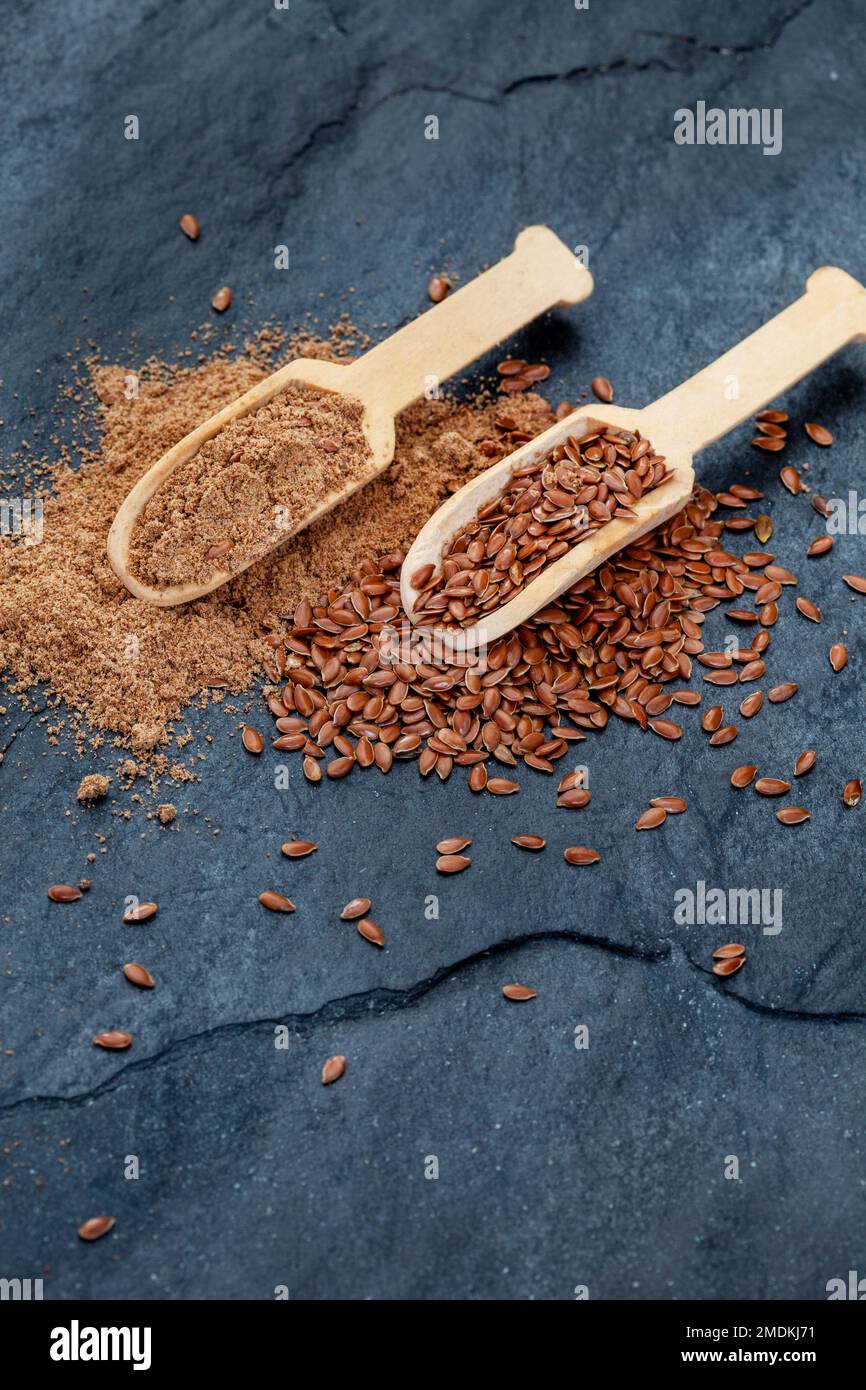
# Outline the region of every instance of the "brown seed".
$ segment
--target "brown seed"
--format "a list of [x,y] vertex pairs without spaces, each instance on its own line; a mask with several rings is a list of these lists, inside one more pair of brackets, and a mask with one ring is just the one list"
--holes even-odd
[[569,809],[582,809],[590,803],[591,793],[585,788],[576,787],[569,789],[558,796],[556,803],[557,807]]
[[765,544],[771,539],[773,532],[773,523],[769,516],[762,514],[756,520],[754,530],[755,535],[757,539],[761,544]]
[[830,647],[829,655],[829,659],[832,669],[836,672],[840,671],[847,665],[848,659],[848,651],[844,644],[838,643]]
[[341,911],[340,916],[342,920],[354,920],[365,917],[373,905],[370,899],[359,897],[349,901]]
[[256,730],[245,724],[242,731],[242,742],[243,746],[247,752],[256,755],[261,754],[263,747],[263,740],[261,734]]
[[468,784],[471,791],[476,792],[480,792],[484,790],[487,784],[488,776],[486,767],[482,762],[473,766],[470,770],[468,780]]
[[430,280],[427,287],[428,298],[434,303],[439,303],[445,298],[451,287],[450,281],[443,274],[436,274]]
[[211,560],[223,558],[231,552],[234,547],[233,541],[226,539],[218,541],[211,545],[205,555],[205,558]]
[[714,733],[721,725],[723,717],[723,708],[720,706],[712,706],[707,709],[701,719],[701,726],[704,731],[708,733]]
[[310,756],[304,757],[303,768],[304,775],[309,782],[316,783],[320,782],[322,778],[322,770],[320,765],[316,759]]
[[593,864],[600,861],[601,857],[598,852],[590,848],[582,846],[573,846],[565,849],[564,853],[564,857],[567,863],[580,866]]
[[765,673],[766,668],[763,660],[759,659],[755,659],[746,663],[741,670],[739,677],[740,683],[747,683],[753,680],[760,679]]
[[758,713],[762,706],[764,697],[762,691],[755,691],[744,698],[739,707],[740,714],[745,718],[752,718]]
[[525,1002],[537,997],[537,992],[529,986],[517,983],[513,983],[502,986],[502,993],[506,999],[516,1002]]
[[817,623],[821,621],[821,611],[812,601],[801,596],[796,599],[796,608],[801,615],[812,621]]
[[83,1222],[78,1228],[77,1233],[80,1239],[90,1242],[97,1240],[107,1234],[115,1226],[115,1217],[103,1216],[92,1217]]
[[828,552],[834,546],[834,540],[832,536],[826,534],[822,534],[815,538],[810,544],[807,549],[807,556],[811,558],[815,558]]
[[785,682],[773,687],[768,690],[767,695],[768,700],[772,703],[781,703],[785,702],[794,696],[799,689],[799,685],[792,682]]
[[851,588],[857,592],[862,593],[866,593],[866,577],[855,574],[848,574],[842,576],[844,582]]
[[818,494],[813,494],[810,499],[810,503],[814,510],[827,519],[831,514],[830,506],[826,498]]
[[107,1030],[93,1036],[92,1043],[107,1050],[123,1050],[129,1047],[133,1040],[132,1033],[120,1030]]
[[229,287],[225,286],[217,291],[213,297],[211,303],[212,308],[217,312],[224,312],[229,308],[232,302],[232,292]]
[[794,774],[799,777],[809,772],[815,766],[817,755],[815,750],[806,750],[797,757],[794,768]]
[[745,946],[738,943],[730,943],[717,948],[712,954],[713,959],[726,959],[737,958],[745,955]]
[[323,1085],[328,1085],[333,1083],[342,1077],[345,1072],[347,1064],[346,1057],[338,1054],[327,1059],[323,1066],[321,1078]]
[[613,388],[609,380],[600,376],[592,379],[590,386],[593,393],[597,399],[605,403],[612,403],[614,394]]
[[786,807],[776,812],[776,818],[781,824],[788,825],[794,825],[802,823],[811,818],[811,812],[801,807]]
[[842,799],[844,804],[849,807],[854,807],[858,805],[861,799],[862,789],[860,779],[852,779],[845,785],[842,795]]
[[126,910],[123,915],[123,921],[126,923],[138,924],[151,919],[156,913],[158,909],[158,904],[151,902],[140,902],[137,906],[133,906]]
[[271,890],[266,890],[259,895],[259,902],[266,908],[271,911],[283,913],[291,913],[296,910],[295,906],[290,899],[279,893]]
[[682,734],[682,728],[673,722],[666,719],[649,719],[649,727],[657,734],[667,740],[674,741],[679,739]]
[[291,858],[304,857],[317,850],[318,846],[316,843],[304,840],[291,840],[282,844],[281,851],[285,856]]
[[437,858],[435,866],[438,872],[445,874],[452,874],[461,872],[468,868],[471,864],[471,859],[463,855],[446,853]]
[[681,814],[687,810],[687,804],[681,797],[664,795],[652,798],[650,803],[652,807],[664,809],[668,815]]
[[744,965],[746,958],[744,954],[734,958],[720,959],[713,965],[712,970],[715,975],[723,977],[729,976],[737,972]]
[[337,780],[341,779],[350,773],[355,763],[354,757],[350,756],[341,756],[328,763],[326,769],[326,774],[328,778]]
[[495,795],[510,795],[519,791],[519,785],[515,782],[506,778],[496,777],[488,780],[486,785],[488,791]]
[[768,452],[777,452],[785,448],[786,440],[785,436],[775,437],[760,434],[753,438],[751,442],[753,446]]
[[745,764],[735,769],[731,775],[731,784],[736,788],[740,789],[749,785],[753,780],[758,770],[756,765]]
[[193,241],[198,240],[200,233],[200,225],[198,220],[192,213],[185,213],[179,220],[179,225],[181,229],[188,238]]
[[462,837],[450,837],[444,839],[437,843],[436,847],[437,851],[440,855],[449,855],[458,854],[464,849],[471,845],[472,841],[470,838]]
[[758,413],[756,417],[757,421],[762,421],[780,424],[786,423],[790,417],[786,412],[773,409],[765,409]]
[[731,742],[737,738],[738,731],[735,725],[728,725],[722,727],[710,737],[709,742],[710,746],[721,746]]
[[757,427],[760,433],[771,437],[783,439],[786,438],[787,431],[778,423],[770,421],[757,419]]
[[123,968],[123,973],[130,982],[139,987],[149,989],[154,987],[154,981],[152,976],[148,970],[140,964],[134,963],[126,963]]
[[523,373],[527,365],[523,359],[506,359],[497,365],[497,371],[500,375],[511,376]]
[[418,589],[422,589],[435,572],[435,565],[432,563],[428,563],[416,570],[410,578],[410,583],[413,588]]
[[648,830],[658,827],[664,823],[667,817],[666,811],[660,807],[652,807],[641,814],[635,824],[635,830],[640,831]]
[[833,444],[833,436],[831,432],[823,426],[814,422],[805,422],[804,427],[805,431],[811,440],[815,443],[823,447],[827,447]]
[[65,884],[53,884],[47,891],[48,898],[55,902],[70,902],[79,900],[82,896],[82,888]]
[[766,796],[777,796],[787,793],[791,789],[790,784],[780,779],[769,777],[762,777],[757,780],[754,789],[758,794]]
[[512,843],[521,848],[530,851],[539,851],[545,849],[546,841],[542,837],[534,835],[519,835],[512,838]]
[[380,947],[384,947],[385,943],[384,933],[378,925],[370,919],[364,918],[357,923],[357,930],[364,939]]

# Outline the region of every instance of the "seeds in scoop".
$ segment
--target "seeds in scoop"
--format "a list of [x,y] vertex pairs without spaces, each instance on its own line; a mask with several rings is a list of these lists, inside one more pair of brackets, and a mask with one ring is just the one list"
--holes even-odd
[[815,766],[817,755],[815,750],[806,750],[797,757],[794,768],[794,774],[799,777],[809,772]]
[[82,888],[65,884],[53,884],[47,891],[47,895],[49,899],[55,902],[69,902],[76,901],[82,897]]
[[92,1043],[107,1050],[123,1050],[129,1047],[133,1040],[131,1033],[119,1030],[109,1030],[93,1035]]
[[834,540],[832,536],[824,534],[815,538],[809,545],[806,552],[808,557],[812,558],[817,557],[828,552],[834,546]]
[[197,240],[200,234],[200,225],[198,220],[192,213],[185,213],[179,220],[179,225],[181,229],[188,238],[193,241]]
[[323,1085],[328,1085],[333,1083],[342,1077],[346,1070],[347,1062],[346,1057],[338,1054],[327,1059],[323,1066],[321,1078]]
[[713,959],[724,959],[737,958],[745,955],[745,949],[744,945],[737,943],[729,943],[718,948],[712,953]]
[[857,592],[862,593],[866,593],[866,577],[855,574],[848,574],[842,576],[844,582],[851,588]]
[[612,403],[614,394],[613,388],[609,380],[599,376],[592,379],[590,386],[593,393],[600,402],[607,403]]
[[759,778],[755,785],[755,791],[760,794],[766,796],[775,796],[784,794],[790,791],[790,784],[780,779],[768,777]]
[[762,706],[764,698],[762,691],[755,691],[744,698],[739,707],[740,714],[745,718],[752,718],[758,713]]
[[826,427],[814,422],[805,422],[804,427],[805,431],[811,440],[815,443],[823,447],[827,447],[833,444],[833,435]]
[[384,947],[385,943],[384,933],[378,925],[370,919],[364,918],[357,923],[357,930],[364,939],[380,947]]
[[832,669],[836,672],[840,671],[847,665],[848,659],[848,652],[844,644],[837,643],[830,648],[829,655],[829,659]]
[[467,857],[457,854],[442,854],[436,861],[436,868],[438,872],[445,874],[452,874],[461,872],[470,866],[472,860]]
[[736,768],[731,775],[731,784],[736,788],[740,789],[749,785],[754,779],[758,769],[756,765],[747,764]]
[[84,1221],[78,1228],[77,1233],[80,1239],[90,1242],[99,1239],[108,1233],[115,1224],[115,1218],[107,1216],[97,1216]]
[[296,910],[295,905],[285,896],[275,891],[267,890],[259,894],[259,902],[266,908],[271,911],[282,913],[291,913]]
[[706,710],[701,720],[701,726],[704,731],[710,733],[714,733],[721,725],[723,717],[723,708],[720,706],[712,706]]
[[229,287],[225,286],[217,291],[213,297],[211,303],[212,308],[217,312],[225,312],[230,306],[232,302],[232,292]]
[[428,563],[416,570],[410,578],[410,583],[413,588],[420,589],[424,587],[435,572],[435,565],[432,563]]
[[795,469],[789,465],[782,468],[779,477],[785,488],[793,495],[798,495],[801,489],[801,484],[799,475]]
[[737,737],[738,731],[735,725],[728,725],[722,727],[710,737],[709,742],[710,746],[721,746],[733,741]]
[[293,858],[304,857],[317,850],[319,846],[314,842],[299,840],[291,840],[281,845],[281,851],[286,857]]
[[854,807],[858,805],[862,794],[861,779],[851,779],[845,786],[843,790],[842,797],[843,803],[849,807]]
[[444,839],[437,843],[436,847],[437,851],[440,855],[449,855],[458,854],[473,843],[470,838],[456,836]]
[[796,608],[803,616],[812,621],[817,623],[821,621],[821,611],[812,601],[801,596],[796,599]]
[[256,755],[261,754],[263,747],[263,740],[261,735],[257,730],[245,725],[242,731],[242,742],[243,746],[247,752]]
[[131,983],[141,988],[145,988],[149,989],[154,987],[154,981],[152,976],[148,970],[140,964],[134,963],[126,963],[123,968],[123,974]]
[[509,779],[497,777],[488,779],[486,786],[488,791],[495,795],[510,795],[519,791],[519,787],[517,783]]
[[591,793],[587,789],[576,787],[568,790],[557,797],[556,804],[558,808],[581,809],[587,806],[591,799]]
[[451,287],[450,281],[443,274],[436,274],[430,280],[427,287],[428,298],[434,303],[439,303],[445,298]]
[[502,993],[506,999],[516,1002],[525,1002],[537,997],[537,992],[528,986],[517,983],[513,983],[502,986]]
[[598,852],[590,848],[582,846],[573,846],[565,849],[564,854],[564,858],[568,864],[580,866],[593,864],[600,861],[601,857]]
[[712,968],[712,972],[716,975],[722,977],[727,977],[737,972],[744,965],[746,958],[744,954],[736,957],[723,958],[716,961]]
[[785,682],[771,688],[767,693],[768,700],[772,703],[781,703],[785,702],[794,696],[799,689],[799,685],[792,682]]
[[660,807],[652,807],[641,814],[635,824],[636,831],[643,831],[658,827],[664,823],[667,817],[666,811]]
[[340,914],[341,920],[354,920],[365,917],[373,905],[370,899],[359,897],[349,901],[342,910]]
[[525,850],[532,851],[539,851],[545,849],[546,841],[542,837],[534,835],[519,835],[512,838],[512,843]]
[[652,807],[664,809],[668,815],[681,814],[687,810],[687,803],[680,797],[667,795],[652,798],[650,803]]
[[158,909],[158,904],[151,902],[143,902],[131,907],[124,912],[123,919],[124,923],[130,923],[135,924],[144,922],[151,919],[156,913]]
[[780,437],[772,437],[760,434],[753,438],[751,442],[753,446],[768,452],[777,452],[785,448],[786,442],[786,438],[784,435]]
[[786,807],[776,812],[776,817],[779,822],[785,825],[794,825],[802,823],[811,818],[811,812],[801,807]]

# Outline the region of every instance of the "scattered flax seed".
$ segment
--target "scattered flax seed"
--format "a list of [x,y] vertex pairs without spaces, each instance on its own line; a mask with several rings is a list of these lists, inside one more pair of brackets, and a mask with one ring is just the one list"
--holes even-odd
[[247,752],[256,755],[261,754],[263,747],[263,740],[261,734],[256,730],[245,724],[242,731],[242,742],[243,746]]
[[744,698],[739,707],[740,714],[745,718],[752,718],[759,712],[763,704],[764,699],[763,692],[759,691],[755,691]]
[[107,1050],[123,1050],[129,1047],[133,1040],[132,1033],[120,1030],[109,1030],[93,1035],[92,1043]]
[[737,958],[745,955],[745,946],[738,943],[728,943],[718,948],[712,953],[713,959],[726,959]]
[[734,741],[739,733],[735,725],[727,725],[720,728],[710,737],[709,742],[710,746],[722,746]]
[[230,306],[232,302],[232,292],[229,287],[225,286],[216,292],[211,301],[211,307],[217,312],[221,313],[227,310]]
[[799,684],[791,682],[785,682],[769,689],[766,696],[771,703],[783,703],[790,699],[796,694],[799,689]]
[[755,791],[760,794],[766,796],[776,796],[786,794],[791,788],[792,785],[780,779],[768,777],[759,778],[755,785]]
[[126,963],[123,968],[123,974],[131,983],[141,988],[145,988],[150,989],[154,987],[154,980],[150,972],[144,967],[137,963]]
[[829,661],[834,672],[839,672],[847,665],[849,656],[847,648],[844,644],[838,643],[830,647],[829,656]]
[[323,1066],[321,1080],[323,1085],[329,1085],[335,1082],[341,1078],[345,1072],[347,1064],[346,1057],[338,1054],[327,1059]]
[[372,907],[372,901],[366,898],[358,897],[349,901],[342,910],[340,914],[341,920],[353,921],[365,917]]
[[328,763],[326,767],[326,774],[328,778],[335,780],[341,779],[350,773],[355,764],[355,757],[346,755],[337,758]]
[[286,857],[291,858],[305,857],[318,849],[318,845],[314,842],[303,840],[291,840],[281,845],[281,851]]
[[844,582],[851,588],[859,593],[866,593],[866,577],[855,574],[848,574],[842,576]]
[[775,409],[766,409],[759,412],[756,417],[757,421],[781,424],[788,422],[789,417],[786,412]]
[[614,396],[613,387],[609,380],[599,376],[592,379],[590,386],[593,393],[598,400],[604,403],[612,403]]
[[801,807],[786,807],[776,812],[776,817],[779,822],[784,825],[795,825],[800,824],[811,818],[811,812]]
[[275,891],[267,890],[260,894],[258,899],[262,906],[273,912],[286,913],[293,913],[296,909],[295,905],[285,896]]
[[436,848],[439,855],[453,855],[458,854],[471,845],[472,841],[471,838],[456,836],[454,837],[446,838],[437,843]]
[[318,761],[313,756],[305,756],[303,763],[303,770],[305,778],[312,783],[317,783],[321,781],[322,777],[322,770]]
[[469,774],[468,783],[470,790],[474,792],[480,792],[484,790],[487,784],[488,777],[487,770],[483,763],[479,763],[472,767]]
[[687,803],[681,797],[665,795],[652,798],[650,804],[653,808],[662,808],[668,815],[683,814],[687,809]]
[[77,1233],[80,1239],[88,1242],[97,1240],[106,1235],[115,1226],[115,1218],[105,1215],[90,1218],[82,1223],[78,1228]]
[[733,975],[744,965],[746,958],[744,954],[739,956],[721,959],[716,961],[712,968],[712,972],[716,975],[722,977],[727,977]]
[[66,903],[79,900],[82,896],[82,891],[80,887],[64,884],[54,884],[47,889],[47,894],[50,900],[60,903]]
[[798,777],[806,774],[815,766],[817,755],[816,750],[806,750],[797,757],[794,768],[794,775]]
[[787,432],[782,426],[774,422],[757,420],[757,424],[758,432],[771,438],[786,439]]
[[736,788],[740,789],[749,785],[754,779],[758,770],[756,765],[745,764],[735,769],[731,775],[731,784]]
[[849,807],[856,807],[861,800],[862,790],[860,779],[851,779],[845,786],[843,790],[842,797],[843,803]]
[[826,498],[818,494],[813,494],[809,500],[813,509],[826,519],[831,515],[830,505]]
[[578,866],[589,865],[600,862],[601,856],[596,850],[583,846],[573,846],[564,849],[564,857],[567,863]]
[[723,717],[723,708],[720,706],[712,706],[707,709],[703,715],[701,721],[701,726],[704,731],[708,733],[715,733],[721,725]]
[[536,835],[519,835],[512,838],[512,843],[522,849],[530,851],[539,851],[545,848],[546,842],[544,838]]
[[827,553],[833,548],[834,542],[834,538],[827,534],[822,534],[815,538],[808,546],[806,553],[808,558],[814,558]]
[[519,785],[512,780],[500,777],[489,778],[486,785],[486,789],[491,793],[495,795],[511,795],[519,792]]
[[785,448],[786,442],[786,436],[775,437],[759,434],[753,438],[751,442],[753,446],[767,452],[778,452]]
[[800,476],[794,468],[790,465],[782,468],[779,475],[780,480],[785,488],[793,495],[798,495],[801,490],[801,485]]
[[359,921],[357,925],[357,931],[364,939],[379,947],[384,947],[385,943],[385,937],[381,927],[370,919],[364,918]]
[[435,866],[438,872],[445,874],[453,874],[462,872],[471,865],[471,859],[465,856],[458,854],[448,854],[441,855],[437,858]]
[[833,435],[826,427],[814,422],[805,422],[804,427],[805,431],[809,438],[815,443],[823,447],[829,447],[833,442]]
[[814,602],[800,595],[796,600],[796,607],[798,612],[806,618],[816,623],[821,622],[821,611]]
[[502,993],[506,999],[515,1002],[523,1002],[528,1001],[537,997],[537,991],[528,986],[517,983],[513,983],[502,986]]
[[179,220],[179,226],[184,233],[190,240],[195,241],[199,238],[200,232],[200,224],[197,218],[191,213],[185,213]]
[[587,788],[574,787],[564,792],[557,797],[556,804],[558,808],[577,809],[585,808],[591,801],[591,794]]
[[640,831],[649,830],[661,826],[667,818],[667,812],[661,807],[652,807],[641,814],[635,824],[635,830]]
[[758,541],[762,544],[766,544],[771,538],[773,534],[773,524],[771,518],[765,514],[761,514],[756,520],[754,530],[755,535]]
[[427,295],[431,302],[438,303],[444,300],[451,287],[451,282],[447,277],[441,274],[436,274],[430,280],[427,287]]
[[681,738],[682,734],[682,728],[675,723],[669,720],[661,718],[649,719],[649,726],[656,734],[665,739],[671,741],[675,741]]
[[128,923],[137,924],[150,920],[158,912],[158,905],[153,902],[143,902],[126,910],[123,915],[123,922]]

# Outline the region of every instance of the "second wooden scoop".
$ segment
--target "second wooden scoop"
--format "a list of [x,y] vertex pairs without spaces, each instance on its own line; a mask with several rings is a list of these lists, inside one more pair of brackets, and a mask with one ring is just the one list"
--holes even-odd
[[473,653],[494,642],[552,602],[616,551],[624,548],[681,510],[690,498],[694,484],[693,456],[766,405],[850,341],[866,339],[866,288],[840,268],[824,267],[811,274],[803,297],[696,375],[642,411],[599,404],[581,408],[490,468],[452,495],[429,519],[411,547],[402,568],[401,599],[411,621],[418,595],[410,579],[427,564],[439,569],[445,548],[459,530],[505,490],[514,470],[536,462],[572,435],[581,435],[594,420],[633,432],[638,430],[665,459],[670,475],[661,485],[630,505],[636,517],[608,522],[547,567],[517,595],[470,628],[431,628],[447,654]]
[[159,606],[172,606],[199,598],[236,576],[253,561],[230,572],[216,571],[206,583],[153,587],[140,582],[129,570],[129,545],[134,524],[152,496],[179,466],[191,459],[205,443],[233,421],[263,406],[291,383],[300,382],[353,397],[364,405],[363,429],[373,457],[360,478],[318,500],[295,526],[276,535],[274,548],[326,513],[387,468],[394,456],[395,416],[437,382],[446,380],[547,309],[577,303],[592,293],[593,278],[564,243],[546,226],[531,226],[519,234],[512,254],[347,366],[310,359],[297,359],[287,364],[199,426],[159,459],[138,482],[121,505],[108,535],[108,556],[117,575],[133,594]]

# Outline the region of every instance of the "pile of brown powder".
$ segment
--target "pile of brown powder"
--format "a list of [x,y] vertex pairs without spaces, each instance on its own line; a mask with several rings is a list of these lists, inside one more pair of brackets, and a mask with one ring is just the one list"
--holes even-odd
[[[92,381],[102,439],[97,458],[74,469],[58,464],[47,473],[52,492],[44,501],[44,539],[32,546],[0,537],[0,666],[15,677],[19,693],[41,680],[96,727],[129,736],[135,725],[157,738],[164,724],[208,686],[239,692],[250,684],[268,650],[262,638],[281,628],[300,599],[339,586],[364,557],[407,545],[446,494],[499,454],[498,404],[457,404],[444,400],[418,402],[398,419],[395,462],[389,470],[323,519],[216,593],[183,608],[159,609],[133,598],[113,574],[105,549],[108,528],[122,499],[149,465],[190,430],[272,371],[249,353],[232,359],[220,355],[196,367],[166,368],[151,363],[139,376],[137,398],[127,400],[125,367],[96,367]],[[549,407],[539,397],[510,398],[507,412],[530,436],[553,422]]]
[[371,453],[362,429],[363,405],[352,398],[296,382],[253,413],[236,420],[203,445],[196,455],[178,468],[147,504],[132,532],[129,561],[132,574],[148,585],[159,587],[189,582],[201,584],[220,571],[239,572],[285,540],[312,509],[349,482],[361,483],[372,474]]

